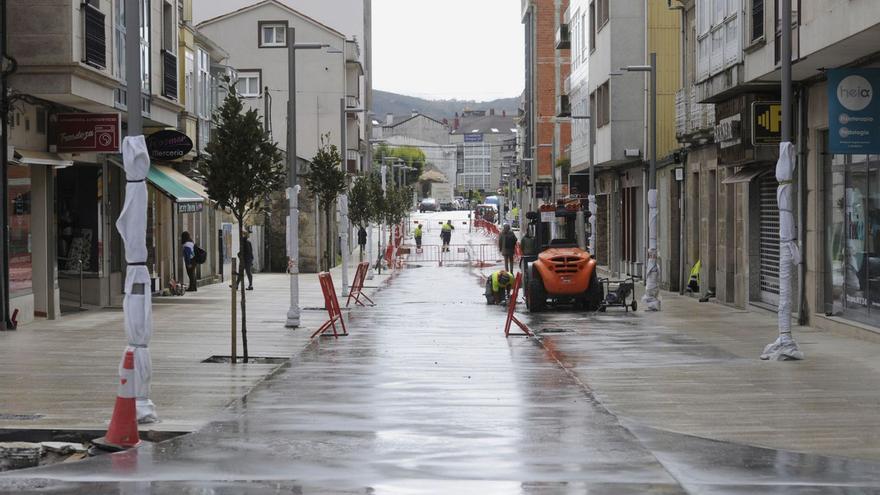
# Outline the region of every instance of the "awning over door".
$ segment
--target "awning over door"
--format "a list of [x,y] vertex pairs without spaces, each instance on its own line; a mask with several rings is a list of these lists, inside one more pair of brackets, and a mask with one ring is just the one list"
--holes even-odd
[[68,167],[73,165],[73,161],[64,159],[59,154],[42,151],[35,151],[18,148],[15,148],[13,155],[15,161],[23,165],[32,165],[51,166],[57,168],[61,168]]
[[762,173],[771,169],[767,167],[754,166],[752,167],[745,167],[728,177],[722,180],[722,184],[726,184],[747,183]]
[[149,182],[177,203],[203,203],[205,198],[193,191],[170,176],[153,164],[150,168],[147,178]]

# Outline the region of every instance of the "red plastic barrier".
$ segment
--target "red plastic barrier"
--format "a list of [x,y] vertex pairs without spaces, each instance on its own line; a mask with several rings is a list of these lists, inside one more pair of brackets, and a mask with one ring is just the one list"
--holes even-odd
[[347,300],[346,307],[348,307],[353,299],[357,305],[366,306],[361,300],[362,297],[372,305],[376,305],[367,295],[362,293],[364,282],[367,274],[369,263],[367,262],[361,262],[358,266]]
[[508,305],[507,319],[505,325],[505,335],[507,338],[510,334],[511,326],[514,323],[522,330],[523,334],[513,334],[516,335],[533,336],[528,327],[528,326],[521,322],[514,314],[517,302],[519,291],[522,281],[522,273],[517,273]]
[[[328,313],[329,318],[317,331],[312,334],[310,338],[314,338],[332,328],[334,339],[341,335],[346,337],[348,334],[337,298],[335,290],[331,276],[329,272],[323,272],[319,274],[319,280],[325,301],[325,307]],[[338,333],[336,325],[337,320],[342,328],[342,333]]]

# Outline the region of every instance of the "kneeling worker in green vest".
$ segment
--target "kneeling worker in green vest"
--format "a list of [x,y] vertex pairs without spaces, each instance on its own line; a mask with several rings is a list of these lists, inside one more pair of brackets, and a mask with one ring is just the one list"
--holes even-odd
[[487,304],[503,304],[509,295],[513,284],[513,276],[505,270],[499,270],[488,277],[486,284],[485,295]]

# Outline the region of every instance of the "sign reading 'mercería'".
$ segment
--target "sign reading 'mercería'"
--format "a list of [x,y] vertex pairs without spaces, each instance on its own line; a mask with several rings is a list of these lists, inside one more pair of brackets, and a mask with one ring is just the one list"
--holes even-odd
[[153,160],[162,161],[174,160],[182,157],[191,151],[193,147],[193,141],[185,134],[175,130],[161,130],[147,137],[146,142],[149,154]]

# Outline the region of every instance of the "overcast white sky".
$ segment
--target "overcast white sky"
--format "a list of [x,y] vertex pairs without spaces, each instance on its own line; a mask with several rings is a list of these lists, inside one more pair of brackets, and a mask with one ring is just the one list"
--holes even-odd
[[[521,0],[373,0],[373,86],[377,89],[432,99],[454,98],[482,100],[519,96],[524,87],[524,36],[520,16]],[[292,7],[350,36],[357,36],[362,31],[361,0],[281,0]],[[194,0],[193,22],[197,23],[253,3],[258,0]]]
[[524,89],[524,36],[521,21],[519,0],[373,0],[373,88],[432,99],[451,98],[485,100],[518,96]]

